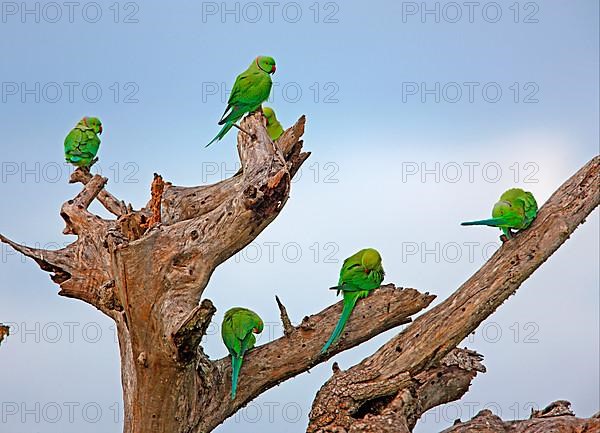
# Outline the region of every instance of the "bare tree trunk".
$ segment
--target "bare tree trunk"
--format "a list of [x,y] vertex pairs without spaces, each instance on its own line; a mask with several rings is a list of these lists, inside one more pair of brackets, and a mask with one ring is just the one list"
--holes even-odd
[[[342,339],[323,356],[319,351],[338,320],[342,302],[304,319],[294,327],[282,302],[277,298],[285,333],[283,337],[252,350],[245,359],[237,399],[230,401],[230,359],[210,361],[199,344],[216,310],[211,301],[201,297],[215,268],[251,242],[277,216],[288,199],[292,178],[309,155],[303,151],[304,116],[275,143],[269,139],[260,112],[247,116],[240,126],[253,135],[238,133],[238,150],[243,168],[235,176],[212,185],[192,187],[176,187],[155,176],[148,205],[137,212],[104,189],[107,179],[77,170],[70,181],[85,184],[81,192],[62,206],[61,215],[67,224],[64,232],[77,235],[77,241],[55,252],[22,246],[0,235],[0,240],[32,259],[61,287],[58,294],[86,301],[116,321],[120,348],[126,433],[207,433],[264,391],[383,332],[410,321],[410,317],[427,307],[435,296],[412,289],[386,285],[358,304],[352,317],[370,316],[368,322],[350,319]],[[433,406],[461,397],[478,371],[484,371],[478,354],[453,348],[525,280],[558,247],[598,203],[597,186],[590,181],[599,172],[596,158],[556,193],[543,208],[534,226],[507,244],[451,298],[418,319],[412,326],[381,348],[376,354],[346,372],[337,372],[316,397],[309,432],[336,425],[351,427],[358,418],[376,431],[387,415],[401,419],[405,429],[410,430],[422,412]],[[117,219],[105,220],[87,211],[92,200],[98,199]]]

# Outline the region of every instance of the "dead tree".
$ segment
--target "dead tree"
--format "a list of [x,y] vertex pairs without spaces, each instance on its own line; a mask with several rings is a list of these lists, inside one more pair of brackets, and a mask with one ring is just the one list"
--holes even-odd
[[[257,396],[284,381],[387,330],[409,322],[411,316],[426,308],[435,296],[386,284],[358,304],[352,318],[369,317],[369,322],[350,319],[342,339],[325,356],[318,353],[339,318],[341,302],[304,319],[295,328],[279,301],[285,336],[252,350],[245,359],[237,399],[230,401],[230,360],[210,360],[199,345],[215,312],[212,302],[201,297],[215,268],[250,243],[278,215],[288,198],[292,178],[310,154],[303,151],[304,116],[274,144],[268,136],[260,113],[245,117],[241,126],[252,135],[238,133],[238,148],[242,169],[232,177],[212,185],[182,188],[166,183],[156,174],[148,206],[136,211],[104,190],[107,179],[77,170],[70,181],[84,183],[82,191],[60,208],[66,227],[63,233],[76,234],[77,240],[63,249],[52,251],[22,246],[0,235],[0,240],[32,259],[60,286],[59,295],[80,299],[96,307],[116,322],[120,349],[126,433],[168,432],[173,433],[207,433]],[[316,396],[308,431],[358,431],[371,422],[372,431],[391,431],[377,425],[400,420],[409,430],[425,409],[461,397],[478,371],[484,371],[477,354],[454,347],[518,288],[521,283],[558,248],[597,205],[599,158],[594,159],[561,187],[542,209],[533,227],[503,246],[490,261],[448,300],[417,319],[410,327],[360,364],[347,371],[335,373]],[[97,198],[116,219],[104,219],[91,213],[87,207]]]

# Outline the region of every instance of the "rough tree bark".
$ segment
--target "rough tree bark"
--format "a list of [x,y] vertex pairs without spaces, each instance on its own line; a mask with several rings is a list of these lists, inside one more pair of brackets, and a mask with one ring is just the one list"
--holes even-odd
[[600,418],[598,414],[589,419],[576,418],[570,409],[570,402],[562,400],[552,403],[542,410],[538,411],[533,411],[529,419],[525,420],[503,421],[489,410],[482,410],[471,420],[463,423],[458,420],[453,427],[446,429],[441,433],[469,433],[473,432],[482,433],[592,433],[600,432]]
[[[246,116],[241,126],[253,136],[238,133],[238,151],[243,169],[232,177],[212,185],[192,187],[175,187],[156,175],[152,187],[152,198],[144,209],[136,211],[104,190],[107,179],[77,170],[70,181],[84,184],[82,191],[61,207],[66,233],[78,235],[75,242],[57,251],[42,250],[20,245],[0,235],[0,240],[32,259],[61,287],[58,294],[86,301],[116,321],[120,349],[126,433],[166,432],[171,433],[207,433],[258,395],[284,381],[387,330],[409,322],[411,316],[427,307],[435,296],[387,284],[358,304],[339,343],[322,356],[319,351],[338,320],[341,302],[304,319],[294,328],[282,303],[278,300],[285,336],[254,349],[246,356],[237,397],[233,403],[229,398],[231,370],[228,358],[212,361],[204,354],[200,342],[216,310],[211,301],[201,297],[215,268],[251,242],[278,215],[289,196],[291,180],[310,153],[303,152],[304,116],[274,144],[268,137],[261,113]],[[476,373],[484,370],[478,354],[454,347],[489,314],[558,247],[598,203],[597,186],[590,184],[590,177],[598,174],[598,159],[593,160],[544,205],[535,226],[506,245],[450,299],[429,312],[354,369],[336,373],[316,397],[309,431],[324,430],[336,425],[346,429],[372,418],[373,431],[389,431],[376,425],[401,418],[404,428],[410,429],[424,410],[462,396]],[[97,198],[117,219],[106,220],[89,212],[88,206]],[[552,212],[565,218],[563,222],[552,216]],[[369,322],[353,320],[369,316]]]

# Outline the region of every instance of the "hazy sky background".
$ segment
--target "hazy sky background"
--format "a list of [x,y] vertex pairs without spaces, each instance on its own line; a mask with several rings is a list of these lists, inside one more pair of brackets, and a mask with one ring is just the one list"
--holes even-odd
[[[568,177],[599,152],[599,6],[597,0],[478,3],[471,13],[464,3],[426,2],[427,9],[440,12],[421,16],[421,2],[370,1],[242,3],[230,2],[80,2],[70,11],[68,5],[26,2],[26,15],[21,2],[2,2],[0,21],[0,191],[4,212],[0,213],[0,232],[21,243],[56,248],[73,239],[62,235],[61,204],[78,193],[79,187],[67,184],[70,169],[61,162],[63,137],[83,115],[98,115],[105,125],[98,169],[109,178],[109,191],[139,207],[146,203],[153,171],[180,186],[214,182],[235,172],[238,163],[234,133],[206,150],[234,79],[258,53],[273,55],[278,65],[271,102],[284,126],[307,114],[305,148],[313,153],[298,175],[285,209],[251,246],[218,268],[204,293],[218,308],[215,325],[229,307],[241,305],[257,310],[267,323],[261,344],[281,334],[274,294],[281,296],[294,322],[338,300],[327,288],[336,282],[341,260],[361,248],[371,246],[382,251],[388,282],[437,294],[441,302],[483,264],[499,243],[496,229],[459,227],[461,220],[487,217],[495,200],[507,187],[520,186],[533,192],[541,205]],[[527,417],[531,408],[559,399],[568,399],[579,416],[591,416],[599,408],[599,219],[597,211],[464,345],[482,352],[488,372],[478,376],[462,400],[433,410],[420,421],[416,433],[436,432],[487,407],[504,418]],[[12,334],[0,348],[0,433],[118,433],[123,428],[118,348],[110,321],[85,303],[56,296],[57,288],[36,265],[0,246],[0,322],[12,323]],[[393,330],[270,390],[215,430],[220,433],[304,432],[313,396],[330,374],[334,360],[346,369],[369,355],[399,330]],[[213,359],[226,355],[216,324],[203,345]]]

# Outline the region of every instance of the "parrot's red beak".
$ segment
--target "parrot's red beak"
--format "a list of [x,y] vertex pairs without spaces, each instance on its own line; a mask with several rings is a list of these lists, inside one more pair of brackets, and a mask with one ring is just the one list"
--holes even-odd
[[276,67],[277,66],[273,65],[271,70],[271,74],[274,74],[276,71]]
[[102,134],[103,129],[101,125],[99,127],[99,134]]

